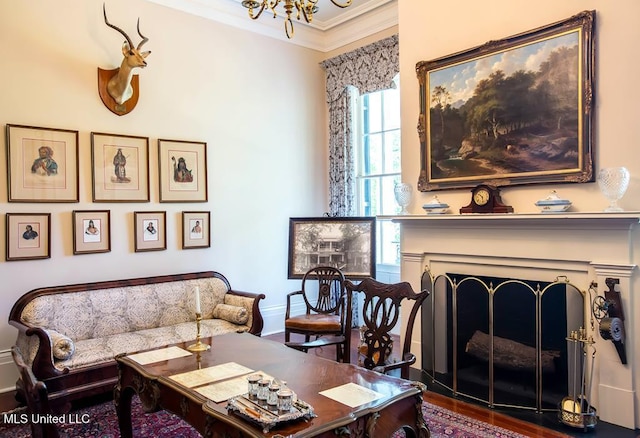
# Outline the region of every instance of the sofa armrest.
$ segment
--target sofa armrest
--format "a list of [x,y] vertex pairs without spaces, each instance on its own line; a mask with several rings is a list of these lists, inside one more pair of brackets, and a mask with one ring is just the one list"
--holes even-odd
[[260,294],[233,290],[229,290],[227,294],[247,299],[247,303],[250,304],[247,309],[251,315],[247,324],[250,324],[249,333],[257,336],[261,336],[264,324],[264,321],[259,306],[259,301],[265,298],[265,294]]
[[36,336],[38,342],[38,346],[31,366],[33,373],[37,379],[41,380],[53,377],[64,375],[68,373],[70,369],[66,368],[61,370],[54,365],[54,361],[52,349],[52,340],[47,330],[40,327],[30,327],[24,326],[26,330],[20,330],[27,336]]

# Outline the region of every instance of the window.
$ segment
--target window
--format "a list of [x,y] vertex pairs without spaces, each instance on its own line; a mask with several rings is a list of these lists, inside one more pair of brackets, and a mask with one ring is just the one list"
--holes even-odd
[[[400,89],[396,87],[359,96],[357,121],[356,138],[356,155],[357,159],[356,172],[358,214],[365,216],[392,215],[398,213],[398,207],[395,201],[393,189],[395,184],[401,180],[400,115]],[[377,224],[376,258],[378,264],[399,265],[399,226],[389,220],[378,219]]]

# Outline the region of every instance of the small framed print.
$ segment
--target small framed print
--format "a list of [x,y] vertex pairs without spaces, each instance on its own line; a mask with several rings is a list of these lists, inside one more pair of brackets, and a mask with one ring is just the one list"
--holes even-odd
[[93,202],[149,202],[150,198],[149,191],[149,138],[143,137],[92,132],[91,139]]
[[182,249],[202,248],[206,248],[210,247],[210,212],[206,211],[186,211],[182,213],[183,240]]
[[95,210],[91,211],[87,210],[81,211],[77,210],[73,212],[73,252],[75,255],[82,254],[111,252],[110,242],[110,210]]
[[166,250],[166,211],[156,211],[154,212],[134,212],[134,230],[135,252]]
[[158,139],[159,159],[159,202],[204,202],[208,201],[207,184],[207,169],[206,142],[190,142]]
[[15,125],[6,125],[6,135],[8,158],[8,202],[79,202],[78,155],[78,131]]
[[6,239],[7,243],[6,256],[6,261],[12,261],[50,258],[50,233],[51,225],[50,223],[51,213],[6,213]]

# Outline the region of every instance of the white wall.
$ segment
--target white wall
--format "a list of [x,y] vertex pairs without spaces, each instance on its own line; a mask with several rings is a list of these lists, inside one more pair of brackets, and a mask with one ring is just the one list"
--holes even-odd
[[[8,203],[6,178],[0,178],[0,355],[0,390],[12,387],[16,378],[8,351],[18,332],[6,323],[12,304],[23,294],[34,288],[75,283],[216,269],[226,275],[235,289],[266,293],[262,308],[268,320],[265,331],[273,330],[272,322],[281,324],[285,294],[297,285],[287,279],[288,218],[294,216],[315,216],[327,211],[326,174],[326,119],[324,103],[324,73],[319,65],[320,53],[239,30],[140,0],[111,0],[107,2],[109,20],[129,33],[137,45],[136,20],[140,16],[142,32],[149,37],[148,67],[140,73],[140,99],[134,111],[120,118],[104,108],[97,91],[97,67],[114,68],[120,64],[122,37],[103,23],[102,1],[55,0],[0,1],[0,123],[79,130],[80,203]],[[92,131],[150,137],[151,203],[92,203],[90,137]],[[158,203],[157,138],[204,141],[208,148],[208,203]],[[5,228],[7,212],[51,212],[51,259],[7,262],[3,258],[6,246]],[[72,210],[111,209],[112,251],[104,254],[72,255]],[[135,253],[133,243],[133,211],[159,211],[167,211],[167,251]],[[186,210],[211,210],[211,249],[181,250],[180,213]],[[0,141],[0,157],[7,157],[4,135]],[[6,159],[0,159],[0,175],[7,175]]]
[[[541,0],[537,2],[522,0],[494,0],[481,2],[469,0],[454,2],[411,0],[398,1],[399,12],[402,124],[402,158],[403,180],[413,183],[417,182],[420,168],[419,141],[416,128],[419,111],[419,90],[415,69],[416,63],[448,55],[483,44],[488,41],[501,39],[570,17],[584,10],[596,10],[595,123],[595,172],[602,167],[625,165],[631,172],[631,182],[628,192],[620,203],[625,210],[640,210],[640,163],[636,149],[640,141],[640,131],[636,130],[638,116],[635,103],[640,99],[640,89],[637,85],[637,72],[640,67],[640,59],[635,55],[640,34],[637,18],[640,13],[640,3],[635,0],[620,0],[613,2],[606,0]],[[557,189],[560,195],[571,200],[575,211],[602,211],[608,204],[599,191],[596,183],[577,184],[520,186],[503,190],[502,197],[505,203],[512,205],[517,213],[537,212],[534,203],[553,189]],[[449,190],[438,192],[439,199],[450,204],[454,213],[470,201],[470,193],[466,190]],[[421,207],[434,193],[418,193],[409,209],[413,213],[423,213]]]

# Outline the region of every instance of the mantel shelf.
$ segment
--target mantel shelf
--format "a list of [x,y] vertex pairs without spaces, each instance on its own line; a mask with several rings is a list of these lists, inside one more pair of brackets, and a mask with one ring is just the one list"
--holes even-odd
[[631,229],[640,222],[640,211],[626,212],[607,213],[603,212],[581,213],[568,212],[562,213],[545,213],[473,214],[449,214],[385,216],[378,216],[379,219],[390,219],[405,226],[419,226],[439,228],[492,228],[497,227],[518,228],[522,229],[544,227],[573,229],[578,228],[601,229]]

